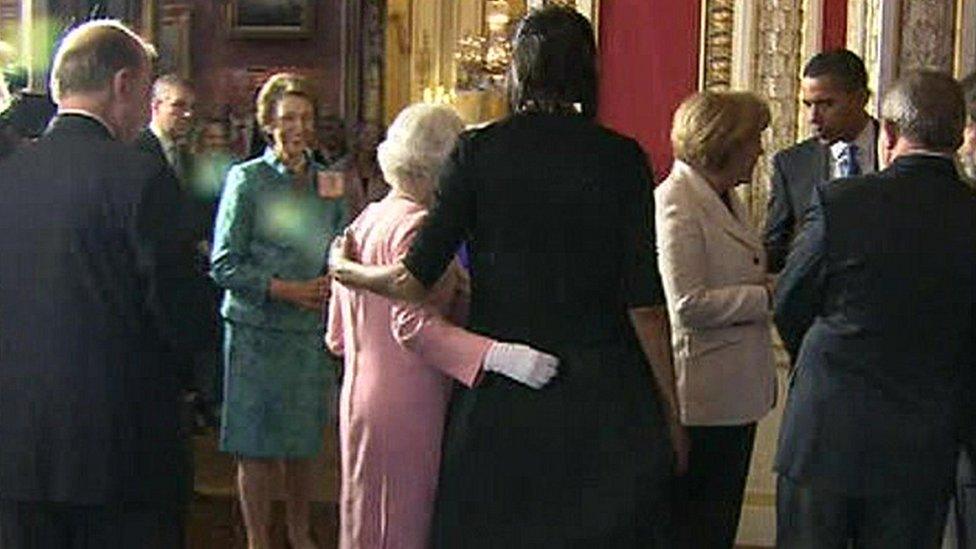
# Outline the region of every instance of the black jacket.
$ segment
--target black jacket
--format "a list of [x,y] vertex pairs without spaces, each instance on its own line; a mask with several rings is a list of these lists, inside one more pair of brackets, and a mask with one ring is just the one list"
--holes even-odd
[[179,251],[173,220],[180,216],[175,184],[167,167],[155,158],[114,140],[98,121],[80,114],[58,116],[44,136],[0,163],[0,175],[5,191],[0,211],[0,373],[0,499],[93,504],[134,501],[164,503],[178,501],[184,488],[185,457],[179,431],[177,370],[165,357],[175,349],[194,346],[199,341],[176,320],[193,268]]
[[976,197],[960,180],[951,159],[927,155],[902,156],[880,173],[816,184],[805,224],[787,260],[776,289],[775,322],[796,364],[781,429],[776,471],[798,481],[817,484],[840,493],[865,495],[898,492],[949,480],[955,469],[956,441],[963,411],[972,407],[972,395],[965,386],[973,369],[974,315],[976,308]]

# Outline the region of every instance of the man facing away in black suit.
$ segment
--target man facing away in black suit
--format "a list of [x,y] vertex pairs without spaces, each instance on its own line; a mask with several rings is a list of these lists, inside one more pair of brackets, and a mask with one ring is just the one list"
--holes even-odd
[[774,155],[772,162],[773,169],[764,238],[770,272],[780,272],[808,205],[813,186],[820,181],[842,177],[871,173],[877,170],[877,124],[864,109],[869,97],[866,71],[862,60],[854,53],[841,49],[817,54],[805,65],[801,82],[801,97],[814,136]]
[[[949,531],[950,535],[955,535],[955,546],[959,549],[976,549],[976,467],[973,462],[976,455],[976,429],[971,429],[964,433],[957,474],[956,492],[951,520],[952,527]],[[963,135],[963,143],[956,154],[963,180],[972,187],[976,188],[976,73],[972,73],[960,81],[966,103],[967,119]],[[968,413],[976,418],[976,402],[970,402]]]
[[100,20],[81,24],[64,38],[52,62],[51,90],[59,112],[44,135],[0,163],[5,193],[0,205],[0,421],[0,543],[4,549],[38,548],[181,547],[187,456],[179,427],[179,385],[175,368],[164,358],[180,345],[193,346],[192,338],[175,319],[193,267],[180,252],[173,222],[180,214],[172,172],[156,158],[130,146],[147,121],[153,48],[118,21]]
[[965,388],[973,371],[973,345],[976,340],[976,196],[958,177],[953,157],[960,143],[966,115],[960,87],[949,75],[917,71],[898,80],[884,99],[880,152],[888,167],[879,173],[816,183],[804,224],[779,279],[775,297],[775,322],[795,363],[781,429],[775,467],[778,473],[777,534],[780,548],[849,547],[932,548],[939,547],[954,476],[959,437],[967,421],[963,412],[972,405],[972,393]]

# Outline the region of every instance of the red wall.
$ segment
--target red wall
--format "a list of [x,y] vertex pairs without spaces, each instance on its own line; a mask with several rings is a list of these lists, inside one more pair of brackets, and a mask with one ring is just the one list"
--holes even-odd
[[189,3],[192,10],[192,24],[191,59],[194,79],[200,101],[206,106],[236,101],[253,102],[250,90],[243,89],[247,69],[284,67],[293,68],[312,78],[320,93],[320,100],[324,106],[337,109],[342,80],[340,36],[341,31],[340,10],[341,0],[318,0],[312,3],[315,7],[315,19],[313,37],[306,39],[283,40],[279,39],[236,39],[229,36],[225,12],[226,1],[204,0],[185,1],[166,0],[166,4]]
[[600,69],[599,120],[616,131],[637,139],[649,154],[659,180],[670,171],[671,151],[669,134],[673,112],[682,99],[697,90],[700,16],[700,2],[665,0],[611,0],[601,2],[600,25]]
[[823,32],[822,36],[823,44],[823,50],[828,50],[842,48],[846,47],[847,0],[824,0],[823,11]]

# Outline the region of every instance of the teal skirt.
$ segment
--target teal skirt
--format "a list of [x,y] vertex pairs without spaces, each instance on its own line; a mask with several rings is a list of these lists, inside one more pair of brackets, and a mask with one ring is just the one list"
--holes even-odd
[[316,457],[323,449],[324,429],[329,418],[335,391],[336,365],[325,351],[321,332],[292,332],[257,327],[225,321],[224,359],[225,363],[224,397],[221,420],[220,449],[243,457],[296,459]]

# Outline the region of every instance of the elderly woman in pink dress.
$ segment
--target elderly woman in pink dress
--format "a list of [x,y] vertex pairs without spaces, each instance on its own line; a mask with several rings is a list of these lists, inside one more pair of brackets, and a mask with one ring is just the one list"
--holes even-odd
[[[456,327],[466,319],[468,278],[456,259],[422,305],[393,301],[369,292],[349,289],[334,282],[326,342],[331,351],[344,356],[345,370],[340,399],[340,444],[342,477],[340,503],[340,547],[345,549],[382,547],[427,548],[440,461],[441,441],[449,397],[455,381],[470,387],[478,383],[483,371],[493,371],[535,388],[541,388],[556,373],[557,359],[521,344],[497,342]],[[394,265],[404,257],[431,204],[439,169],[464,125],[451,109],[430,105],[412,105],[399,114],[378,150],[379,163],[391,190],[385,198],[367,206],[346,231],[345,249],[366,265]]]

